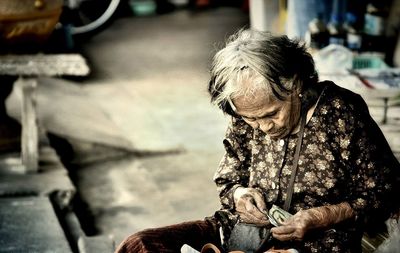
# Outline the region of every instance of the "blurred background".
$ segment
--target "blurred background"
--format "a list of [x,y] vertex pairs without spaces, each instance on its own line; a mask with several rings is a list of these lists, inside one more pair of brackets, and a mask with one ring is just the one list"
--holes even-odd
[[[400,16],[400,1],[395,0],[159,0],[1,0],[0,5],[0,252],[111,252],[127,236],[143,229],[203,218],[212,215],[219,207],[218,195],[212,177],[224,152],[222,142],[228,118],[210,104],[207,92],[210,62],[214,54],[231,34],[243,27],[281,34],[304,41],[314,57],[321,80],[330,79],[345,87],[361,94],[369,105],[371,113],[382,129],[396,155],[400,157],[399,121],[400,81],[400,48],[399,44]],[[378,246],[393,234],[393,229],[384,227],[372,235],[364,235],[363,252],[380,252]]]

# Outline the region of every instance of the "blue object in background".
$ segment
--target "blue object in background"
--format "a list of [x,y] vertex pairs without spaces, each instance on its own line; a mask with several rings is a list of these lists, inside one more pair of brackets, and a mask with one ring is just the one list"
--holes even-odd
[[[304,36],[308,28],[308,23],[319,14],[322,19],[325,23],[328,23],[331,17],[332,10],[333,4],[333,0],[288,0],[288,9],[287,18],[286,31],[287,35],[291,38],[299,38],[304,39]],[[344,0],[337,0],[342,1]]]

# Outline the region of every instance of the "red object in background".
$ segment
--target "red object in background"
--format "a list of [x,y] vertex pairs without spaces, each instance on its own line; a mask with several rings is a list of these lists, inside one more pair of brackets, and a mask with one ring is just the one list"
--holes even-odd
[[354,75],[359,78],[359,79],[367,88],[374,89],[374,86],[359,73],[358,72],[351,69],[348,69],[349,73],[350,73]]
[[210,0],[196,0],[196,7],[200,7],[200,8],[209,6],[210,4]]
[[244,0],[242,4],[242,5],[241,9],[245,12],[249,12],[249,0]]

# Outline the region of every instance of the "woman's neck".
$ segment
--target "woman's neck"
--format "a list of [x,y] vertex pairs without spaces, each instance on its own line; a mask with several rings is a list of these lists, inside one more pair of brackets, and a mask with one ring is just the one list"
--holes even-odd
[[[314,89],[308,93],[307,96],[303,96],[303,100],[304,99],[307,101],[303,106],[300,114],[304,114],[303,113],[302,111],[306,110],[307,115],[306,116],[306,125],[312,117],[315,110],[318,104],[322,90],[318,89]],[[300,115],[297,125],[293,130],[291,133],[292,134],[296,134],[299,132],[300,128],[300,124],[302,115]]]

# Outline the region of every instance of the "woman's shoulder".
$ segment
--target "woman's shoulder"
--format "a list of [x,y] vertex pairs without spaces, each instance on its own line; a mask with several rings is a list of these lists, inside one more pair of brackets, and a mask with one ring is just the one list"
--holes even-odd
[[325,81],[320,83],[322,90],[312,121],[315,126],[321,128],[325,128],[329,132],[346,134],[353,131],[358,128],[364,126],[366,123],[371,121],[371,117],[369,113],[368,108],[361,96],[349,90],[339,86],[334,83],[329,81]]
[[317,84],[321,86],[322,91],[319,102],[321,106],[328,110],[343,113],[347,112],[353,114],[353,116],[360,114],[365,114],[363,113],[368,112],[368,108],[365,102],[362,97],[358,94],[350,90],[340,86],[331,81],[324,81]]
[[242,119],[237,117],[231,116],[231,119],[228,128],[228,132],[237,137],[244,138],[248,138],[253,135],[253,130],[250,125],[249,125]]

